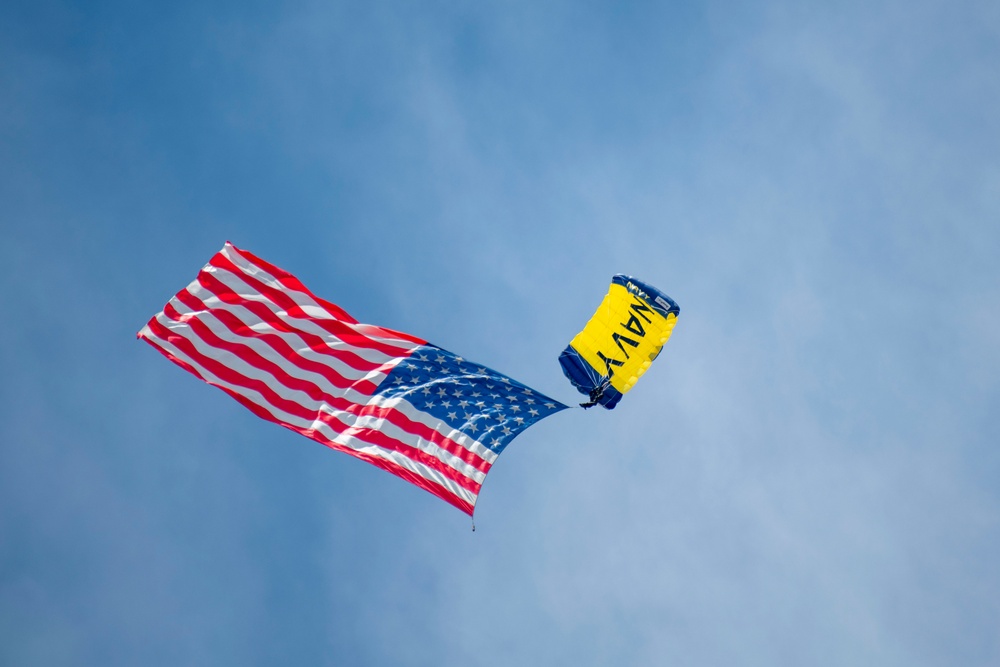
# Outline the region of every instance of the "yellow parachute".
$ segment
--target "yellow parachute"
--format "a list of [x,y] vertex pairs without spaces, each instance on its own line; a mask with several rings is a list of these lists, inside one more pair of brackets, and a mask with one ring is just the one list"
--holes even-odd
[[679,311],[678,305],[668,296],[655,288],[628,276],[619,274],[614,276],[608,292],[592,318],[561,354],[559,360],[565,374],[580,392],[589,395],[589,402],[581,404],[584,408],[599,404],[612,410],[624,394],[630,390],[660,352],[672,333]]

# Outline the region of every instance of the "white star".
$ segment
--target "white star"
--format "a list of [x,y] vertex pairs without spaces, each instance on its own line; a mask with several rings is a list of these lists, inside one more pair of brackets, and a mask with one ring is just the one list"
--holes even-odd
[[501,377],[499,381],[505,384],[510,384],[510,379],[506,377]]
[[478,401],[474,404],[478,407],[481,408],[485,407],[486,404],[482,401]]
[[516,396],[515,396],[512,395],[507,397],[510,402],[515,402],[518,400]]
[[443,387],[441,387],[437,392],[440,397],[443,397],[447,395],[447,390]]
[[431,389],[429,386],[425,386],[422,391],[422,392],[424,395],[428,395],[431,393]]
[[516,405],[513,405],[509,408],[514,412],[518,412],[520,411],[520,407]]
[[519,425],[523,424],[524,420],[522,417],[515,417],[514,422],[515,420],[518,424]]
[[436,360],[439,364],[443,364],[448,360],[443,355],[438,355],[436,359]]
[[457,420],[457,414],[454,412],[450,412],[446,414],[450,420]]
[[456,390],[453,392],[453,396],[457,397],[461,397],[463,394],[464,393],[460,390]]
[[405,381],[400,377],[396,377],[393,382],[395,383],[393,384],[399,385],[403,383]]
[[428,358],[424,353],[423,355],[422,353],[418,355],[418,359],[419,359],[422,361],[426,361],[429,359]]
[[502,442],[499,438],[493,438],[491,445],[492,446],[494,447],[499,445],[503,443]]
[[478,429],[477,425],[473,422],[468,424],[467,429],[469,431],[474,433],[478,431]]
[[458,403],[459,407],[464,408],[466,408],[469,404],[468,400],[463,400]]
[[464,361],[464,358],[460,357],[461,356],[456,356],[455,358],[455,362],[460,364],[461,363]]
[[431,409],[429,408],[433,408],[436,404],[435,402],[431,401],[430,401],[426,403],[426,408]]
[[510,435],[511,433],[511,429],[508,427],[504,426],[502,430],[505,436],[506,435]]
[[473,420],[475,416],[473,413],[465,413],[464,418],[468,421]]
[[534,392],[529,388],[525,387],[523,390],[524,393],[528,394],[532,394]]
[[536,417],[539,415],[539,411],[535,409],[530,409],[529,412],[530,415],[534,417]]
[[525,402],[529,404],[534,404],[535,402],[535,400],[531,398],[527,398],[526,400],[525,398]]
[[494,408],[498,410],[503,409],[505,406],[501,403],[497,403],[493,405]]
[[480,392],[473,392],[471,395],[471,397],[479,397],[481,396]]
[[446,400],[442,400],[444,401],[441,401],[442,406],[448,408],[451,406],[451,402]]
[[548,402],[549,403],[545,403],[545,407],[552,409],[556,408],[556,406],[554,403]]

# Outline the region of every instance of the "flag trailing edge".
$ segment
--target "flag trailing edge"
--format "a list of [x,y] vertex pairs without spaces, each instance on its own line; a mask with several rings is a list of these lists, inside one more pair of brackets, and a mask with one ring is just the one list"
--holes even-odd
[[227,242],[189,285],[177,294],[136,334],[175,363],[207,383],[220,388],[259,417],[278,424],[334,449],[367,461],[418,486],[472,515],[483,482],[498,455],[527,426],[568,407],[492,369],[469,361],[417,337],[375,325],[360,323],[339,307],[314,295],[295,276]]

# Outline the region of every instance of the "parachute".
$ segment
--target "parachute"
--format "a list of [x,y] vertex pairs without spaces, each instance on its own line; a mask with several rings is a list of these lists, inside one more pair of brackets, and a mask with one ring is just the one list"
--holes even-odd
[[657,289],[632,277],[620,274],[614,276],[608,292],[599,307],[582,331],[576,335],[559,357],[564,374],[581,393],[589,395],[589,402],[580,404],[586,408],[599,404],[612,410],[649,367],[671,335],[679,313],[679,307],[670,297]]

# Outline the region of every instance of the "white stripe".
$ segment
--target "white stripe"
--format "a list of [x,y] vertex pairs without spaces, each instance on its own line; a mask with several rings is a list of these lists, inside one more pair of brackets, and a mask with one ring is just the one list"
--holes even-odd
[[[331,319],[342,321],[336,314],[332,313],[309,292],[303,284],[303,289],[295,289],[287,286],[261,266],[255,264],[230,243],[226,244],[219,253],[225,257],[244,273],[285,294],[308,315],[316,319]],[[379,334],[388,330],[369,324],[364,324],[368,331],[364,334],[372,339],[391,346],[407,349],[413,344],[411,341],[393,336],[384,336]],[[209,265],[203,270],[216,268]]]
[[[282,291],[295,301],[306,313],[319,319],[334,319],[342,321],[336,314],[331,312],[300,282],[302,289],[290,288],[262,267],[254,263],[231,244],[227,242],[220,254],[226,257],[241,270],[274,288]],[[402,346],[407,350],[412,343],[405,335],[394,336],[392,331],[375,325],[358,323],[354,327],[369,338],[391,346]],[[388,336],[379,334],[389,332]],[[301,294],[301,299],[295,296]]]
[[481,485],[486,474],[435,444],[392,423],[385,418],[372,415],[358,416],[340,411],[324,404],[324,411],[346,424],[345,416],[350,416],[353,423],[349,428],[364,429],[381,432],[395,440],[414,447],[430,454],[464,476]]
[[[466,477],[481,482],[485,474],[437,445],[405,430],[381,418],[373,416],[360,416],[334,408],[324,401],[312,398],[306,392],[286,386],[275,376],[248,363],[234,353],[214,346],[200,337],[191,327],[173,320],[161,313],[156,318],[158,322],[178,335],[188,339],[200,354],[213,359],[244,378],[261,381],[282,399],[295,403],[307,412],[313,414],[326,413],[334,417],[347,428],[355,427],[360,428],[368,427],[385,432],[389,436],[398,441],[415,446],[433,456]],[[307,427],[301,418],[281,411],[303,428],[330,428],[317,418]],[[270,360],[294,378],[298,369],[291,366],[276,354]],[[351,390],[355,396],[348,399],[355,403],[366,404],[368,397]],[[268,402],[268,406],[280,412],[281,408]],[[347,397],[347,392],[340,391],[332,394]]]
[[426,343],[415,343],[409,340],[402,339],[392,336],[380,335],[385,332],[392,332],[392,330],[376,325],[361,323],[352,325],[355,330],[367,337],[387,345],[397,346],[407,346],[403,349],[411,350]]
[[[246,274],[255,278],[284,293],[305,311],[307,315],[316,319],[332,319],[344,322],[316,300],[314,296],[307,292],[289,288],[268,272],[245,257],[228,241],[220,253]],[[360,325],[369,329],[364,335],[372,339],[394,347],[399,347],[404,350],[412,347],[412,342],[392,337],[379,336],[370,329],[385,330],[380,327],[374,327],[370,325]],[[204,270],[217,269],[208,264]]]
[[497,453],[476,439],[469,436],[462,431],[452,428],[432,415],[416,407],[402,396],[389,397],[389,396],[376,395],[370,398],[367,404],[391,408],[403,414],[413,421],[418,422],[455,442],[491,464],[497,459]]
[[[227,242],[218,254],[229,260],[240,270],[247,275],[285,294],[298,305],[308,310],[308,314],[319,319],[341,319],[324,307],[309,293],[287,286],[272,274],[243,255],[231,243]],[[202,269],[205,271],[222,270],[208,264]]]
[[[193,316],[199,321],[204,323],[211,331],[224,340],[247,345],[266,358],[281,356],[258,336],[265,334],[276,336],[289,345],[295,355],[328,368],[330,372],[352,382],[366,380],[378,385],[386,376],[391,367],[386,367],[386,362],[396,361],[398,357],[385,357],[383,365],[370,371],[359,370],[333,356],[319,353],[314,350],[297,334],[289,333],[276,329],[269,323],[259,318],[243,306],[231,306],[217,300],[215,304],[205,305],[213,310],[194,310],[175,297],[168,303],[175,308],[180,315]],[[215,310],[224,311],[230,314],[248,329],[248,335],[235,334],[214,314]],[[336,391],[343,391],[331,385],[328,379],[317,373],[296,367],[296,374],[309,374],[309,378],[316,378],[315,382]]]
[[[274,421],[291,425],[299,428],[320,432],[331,441],[357,451],[379,458],[391,461],[423,478],[434,482],[443,487],[453,495],[471,504],[475,503],[477,494],[460,486],[440,472],[415,460],[411,459],[401,452],[390,450],[365,441],[348,432],[338,433],[334,431],[326,424],[318,420],[311,422],[290,414],[270,404],[258,391],[228,382],[217,376],[171,343],[157,336],[145,327],[142,333],[152,342],[196,368],[208,383],[227,388],[233,392],[248,399],[269,413]],[[410,438],[422,444],[415,445],[419,449],[433,455],[431,449],[435,449],[455,459],[437,446],[409,433]],[[324,405],[330,414],[339,417],[342,413],[335,411]],[[479,480],[472,479],[480,485],[484,476],[478,471],[474,471],[480,476]],[[412,441],[402,443],[413,445]]]
[[[384,363],[395,356],[375,349],[354,345],[340,339],[308,318],[293,316],[248,284],[237,274],[210,266],[205,269],[236,294],[240,299],[261,304],[278,319],[290,327],[320,337],[333,349],[343,349],[354,353],[366,360],[378,364]],[[210,307],[222,307],[227,305],[195,279],[187,289]],[[358,332],[355,325],[328,317],[319,319],[333,320],[364,337],[365,334]],[[400,355],[408,354],[419,345],[411,343],[406,347],[398,347]]]

